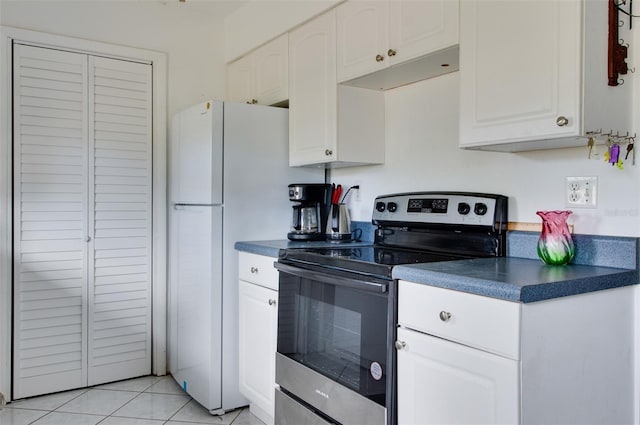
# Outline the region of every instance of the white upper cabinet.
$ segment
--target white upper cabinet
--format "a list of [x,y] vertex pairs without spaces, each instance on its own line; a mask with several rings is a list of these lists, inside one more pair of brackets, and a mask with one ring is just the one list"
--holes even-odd
[[[505,151],[518,151],[586,145],[585,132],[601,129],[629,130],[629,117],[620,111],[619,104],[630,105],[630,90],[626,87],[608,87],[607,82],[607,18],[607,2],[568,0],[540,1],[527,0],[499,1],[473,1],[463,0],[460,9],[460,147]],[[619,105],[614,109],[608,105]]]
[[[458,1],[443,0],[395,1],[388,2],[348,1],[337,7],[337,74],[338,82],[344,82],[368,75],[363,80],[349,82],[350,85],[378,89],[386,89],[457,70],[457,48],[451,48],[458,44]],[[369,75],[435,52],[439,53],[431,56],[409,66],[375,75]]]
[[289,54],[290,166],[323,164],[330,167],[380,163],[384,162],[384,101],[383,92],[338,86],[336,78],[336,10],[333,9],[289,33]]
[[235,61],[227,66],[227,100],[234,102],[242,102],[251,103],[254,97],[253,86],[253,71],[252,62],[253,56],[250,54]]
[[335,9],[290,32],[289,78],[290,94],[290,135],[290,165],[301,165],[318,162],[322,160],[329,161],[336,159],[337,98],[335,56]]
[[389,19],[388,15],[389,7],[388,2],[363,2],[349,1],[337,7],[337,36],[338,44],[337,67],[338,81],[341,82],[373,72],[388,66],[387,51],[389,31],[388,26]]
[[271,105],[280,103],[288,99],[288,34],[284,34],[229,65],[227,70],[228,76],[227,98],[231,101]]
[[417,1],[390,1],[389,6],[389,47],[387,54],[392,65],[421,56],[458,43],[459,2],[455,0],[421,0]]

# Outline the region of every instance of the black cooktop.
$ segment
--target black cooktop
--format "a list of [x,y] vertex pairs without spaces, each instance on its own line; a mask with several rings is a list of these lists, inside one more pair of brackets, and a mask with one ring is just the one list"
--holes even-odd
[[390,279],[393,267],[397,265],[458,260],[470,257],[459,255],[385,247],[385,246],[372,246],[342,247],[294,249],[282,250],[279,256],[280,261],[298,263],[330,268],[344,271],[353,272]]
[[420,263],[426,263],[506,255],[507,197],[502,195],[465,192],[415,192],[380,196],[375,199],[371,223],[377,226],[372,245],[342,247],[290,249],[280,251],[279,262],[302,266],[320,272],[332,269],[390,280],[393,266]]

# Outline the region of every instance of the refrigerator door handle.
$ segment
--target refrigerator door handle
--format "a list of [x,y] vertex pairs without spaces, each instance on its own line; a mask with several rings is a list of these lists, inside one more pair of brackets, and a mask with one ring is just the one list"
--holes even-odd
[[181,210],[185,207],[211,207],[215,205],[210,204],[189,203],[173,203],[173,208],[177,210]]

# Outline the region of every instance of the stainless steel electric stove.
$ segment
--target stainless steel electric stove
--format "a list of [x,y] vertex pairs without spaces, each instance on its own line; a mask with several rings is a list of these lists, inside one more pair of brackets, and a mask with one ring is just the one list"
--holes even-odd
[[507,198],[503,195],[459,192],[418,192],[378,196],[373,205],[372,223],[376,226],[373,244],[369,246],[292,249],[281,250],[276,268],[280,271],[278,341],[276,365],[276,424],[312,423],[325,424],[395,424],[395,331],[397,324],[396,299],[397,288],[391,276],[395,265],[502,256],[506,255]]

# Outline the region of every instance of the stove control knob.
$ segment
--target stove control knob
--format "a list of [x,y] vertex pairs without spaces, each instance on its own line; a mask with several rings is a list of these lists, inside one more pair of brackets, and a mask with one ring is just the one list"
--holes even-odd
[[487,212],[487,205],[483,203],[476,203],[474,207],[474,213],[481,216],[486,214]]
[[377,202],[376,205],[376,210],[379,212],[384,212],[385,210],[385,203],[383,202]]
[[458,204],[458,213],[462,215],[466,215],[470,212],[470,208],[471,209],[469,204],[465,202],[462,202]]
[[393,213],[393,212],[397,211],[398,206],[397,203],[393,202],[389,202],[388,204],[387,202],[387,209],[388,211]]

